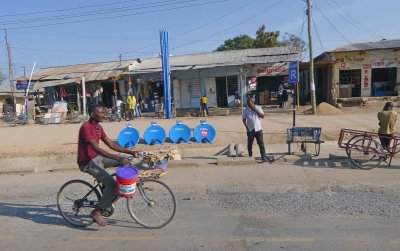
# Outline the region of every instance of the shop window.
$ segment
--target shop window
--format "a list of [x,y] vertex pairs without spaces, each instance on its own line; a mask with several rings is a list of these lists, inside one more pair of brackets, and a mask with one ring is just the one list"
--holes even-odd
[[391,68],[376,68],[372,69],[372,96],[398,96],[397,91],[395,91],[396,83],[397,69],[398,68],[395,67]]
[[340,70],[339,72],[340,92],[340,97],[360,97],[361,95],[361,69],[356,69],[358,70]]

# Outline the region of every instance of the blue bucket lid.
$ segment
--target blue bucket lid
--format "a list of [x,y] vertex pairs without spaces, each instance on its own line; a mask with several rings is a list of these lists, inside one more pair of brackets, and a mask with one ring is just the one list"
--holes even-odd
[[125,166],[117,169],[116,174],[117,177],[123,179],[134,179],[138,174],[138,170],[135,168],[129,166]]

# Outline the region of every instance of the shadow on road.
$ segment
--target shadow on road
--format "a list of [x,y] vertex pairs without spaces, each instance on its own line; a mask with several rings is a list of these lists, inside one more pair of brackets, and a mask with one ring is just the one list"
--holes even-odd
[[5,216],[13,217],[17,217],[25,220],[29,220],[36,223],[50,225],[63,226],[75,229],[86,231],[95,231],[99,229],[97,229],[88,227],[84,228],[80,228],[74,227],[68,224],[60,215],[56,205],[40,205],[26,204],[6,203],[0,202],[0,215]]

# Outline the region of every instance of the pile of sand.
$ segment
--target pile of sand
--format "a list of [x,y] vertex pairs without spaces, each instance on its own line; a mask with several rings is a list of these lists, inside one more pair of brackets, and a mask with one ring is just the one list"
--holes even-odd
[[335,115],[342,114],[345,113],[341,110],[327,103],[323,102],[317,106],[317,114],[320,115]]

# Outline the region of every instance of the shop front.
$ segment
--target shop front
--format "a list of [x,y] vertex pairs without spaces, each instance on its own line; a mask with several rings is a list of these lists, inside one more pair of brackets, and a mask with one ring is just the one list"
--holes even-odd
[[337,88],[338,98],[368,97],[391,96],[397,96],[400,89],[398,65],[397,56],[399,52],[393,52],[393,50],[374,50],[376,51],[357,52],[335,53],[334,54],[333,72],[334,71],[333,83],[337,83]]

